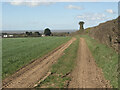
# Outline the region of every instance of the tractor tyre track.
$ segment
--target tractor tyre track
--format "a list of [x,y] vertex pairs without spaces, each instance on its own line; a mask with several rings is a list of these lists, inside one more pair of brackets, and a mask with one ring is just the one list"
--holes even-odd
[[71,74],[71,78],[72,78],[70,82],[69,81],[69,86],[67,87],[72,88],[111,88],[111,87],[108,81],[107,80],[106,81],[102,72],[102,69],[98,68],[97,64],[96,64],[94,59],[84,39],[82,38],[80,38],[79,48],[77,58],[77,64],[75,68]]

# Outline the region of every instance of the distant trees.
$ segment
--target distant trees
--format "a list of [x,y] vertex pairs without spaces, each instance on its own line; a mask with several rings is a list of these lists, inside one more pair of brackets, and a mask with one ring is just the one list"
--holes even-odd
[[53,32],[53,34],[52,32],[53,36],[70,36],[71,35],[70,32]]
[[30,35],[32,35],[32,32],[29,32]]
[[29,35],[29,33],[30,32],[26,31],[26,35]]
[[44,31],[45,36],[50,36],[52,34],[49,28],[46,28]]
[[26,35],[28,36],[39,37],[41,36],[41,33],[37,32],[32,33],[34,32],[30,32],[26,31]]
[[32,35],[32,32],[30,32],[26,31],[26,35],[28,36]]
[[36,35],[42,35],[38,32],[35,32]]

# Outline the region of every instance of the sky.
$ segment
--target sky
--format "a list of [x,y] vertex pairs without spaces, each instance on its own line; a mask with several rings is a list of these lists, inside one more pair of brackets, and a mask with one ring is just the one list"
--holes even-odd
[[2,29],[3,31],[8,30],[44,30],[45,28],[49,28],[52,30],[78,30],[79,28],[79,21],[85,21],[84,28],[92,27],[97,25],[100,23],[106,22],[106,21],[114,19],[118,17],[118,2],[2,2]]

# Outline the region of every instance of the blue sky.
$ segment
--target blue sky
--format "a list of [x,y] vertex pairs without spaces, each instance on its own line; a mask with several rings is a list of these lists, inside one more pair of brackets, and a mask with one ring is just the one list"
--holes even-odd
[[42,30],[48,27],[49,28],[52,30],[70,30],[79,29],[79,27],[78,22],[82,20],[83,21],[85,21],[85,28],[95,26],[102,22],[103,22],[117,18],[118,14],[118,3],[116,2],[57,2],[52,3],[46,2],[42,3],[38,2],[34,3],[30,2],[9,2],[3,2],[2,5],[2,21],[3,26],[2,29],[5,30]]

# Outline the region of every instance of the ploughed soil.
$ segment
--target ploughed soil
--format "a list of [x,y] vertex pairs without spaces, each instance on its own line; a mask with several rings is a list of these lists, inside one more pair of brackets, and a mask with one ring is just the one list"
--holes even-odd
[[76,40],[76,38],[73,38],[66,43],[62,45],[45,56],[43,58],[36,60],[33,61],[19,70],[11,76],[7,78],[4,80],[3,81],[3,88],[30,88],[34,87],[34,86],[38,81],[44,77],[49,70],[49,69],[54,62],[57,61],[58,58],[62,55],[64,50],[69,47],[72,43],[72,42]]
[[86,43],[84,39],[82,38],[80,38],[79,48],[78,53],[77,60],[77,64],[70,76],[71,76],[72,79],[71,80],[69,83],[69,86],[67,87],[72,88],[109,88],[111,87],[108,81],[106,80],[105,79],[101,69],[99,68],[98,67],[95,62],[94,58],[92,56],[91,52],[90,52]]

